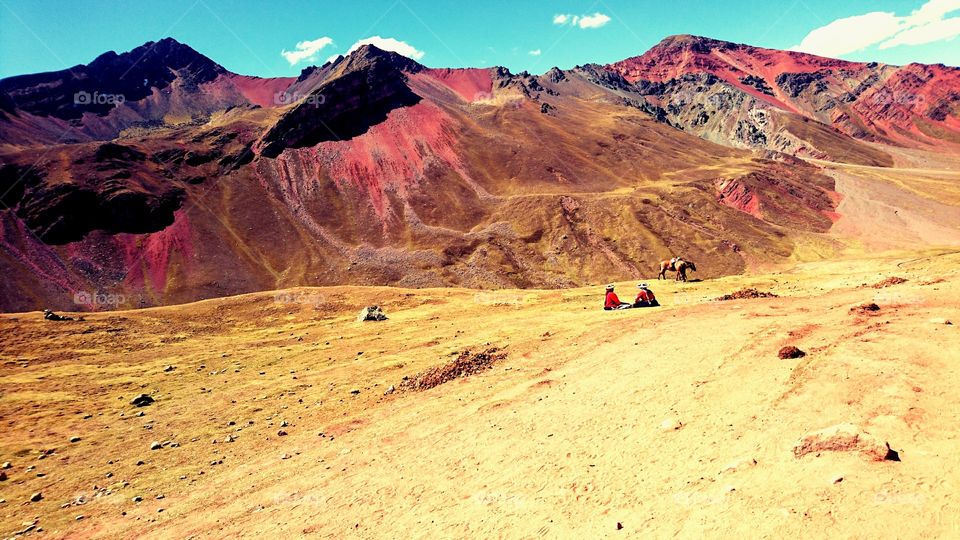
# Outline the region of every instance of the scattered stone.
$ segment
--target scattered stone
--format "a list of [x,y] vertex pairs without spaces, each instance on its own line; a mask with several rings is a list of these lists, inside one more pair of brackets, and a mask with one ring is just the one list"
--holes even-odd
[[622,530],[623,528],[623,526],[621,522],[617,522],[616,525],[616,530]]
[[285,420],[280,423],[280,427],[287,427],[289,424]]
[[282,461],[283,460],[290,459],[291,457],[289,454],[285,453],[281,456]]
[[776,298],[777,294],[758,290],[754,288],[746,288],[727,294],[723,295],[715,299],[717,301],[726,301],[742,299],[765,298]]
[[0,481],[6,481],[8,478],[6,472],[0,471]]
[[157,450],[162,448],[162,444],[159,442],[155,441],[151,443],[150,448],[152,450]]
[[131,400],[130,404],[139,407],[147,406],[151,404],[155,401],[150,395],[146,394],[140,394]]
[[164,373],[165,372],[171,372],[175,370],[176,369],[175,366],[169,365],[168,365],[163,368]]
[[[901,277],[892,276],[894,277],[889,277],[869,286],[870,288],[879,289],[900,284],[905,283],[909,280]],[[861,287],[867,287],[865,285]]]
[[383,321],[388,319],[379,306],[368,306],[370,307],[363,308],[358,315],[357,320],[358,322],[371,321]]
[[70,438],[70,442],[72,443],[76,443],[80,441],[82,439],[78,436],[74,436]]
[[77,515],[75,518],[76,521],[79,521],[84,519],[84,515],[80,514],[82,515]]
[[953,323],[949,320],[945,318],[933,318],[928,321],[932,324],[943,325],[952,325]]
[[232,435],[228,435],[224,440],[225,443],[231,443],[235,441],[235,439],[233,435],[231,434]]
[[671,431],[680,429],[683,425],[678,419],[674,418],[669,418],[662,421],[659,428],[663,431]]
[[878,439],[853,424],[845,423],[807,433],[794,445],[793,452],[797,459],[811,453],[818,455],[822,452],[858,452],[874,461],[900,461],[899,454],[890,448],[889,444]]
[[850,312],[854,313],[865,314],[869,314],[877,312],[881,309],[876,303],[869,302],[851,308]]
[[358,389],[352,389],[351,391],[350,389],[350,394],[355,395],[359,394],[361,391]]
[[395,392],[395,390],[396,390],[394,385],[390,385],[384,393],[384,395],[389,395]]
[[457,378],[469,376],[492,368],[494,363],[506,358],[507,354],[494,346],[481,352],[474,354],[469,350],[462,351],[457,358],[451,362],[430,368],[412,377],[404,377],[399,388],[406,390],[421,391],[430,389]]
[[282,429],[277,432],[278,437],[279,436],[286,436],[288,433]]
[[143,500],[141,496],[137,495],[139,496],[135,496],[132,498],[132,502],[137,503],[141,502]]
[[111,478],[113,475],[113,473],[111,472],[107,472],[105,476],[107,478]]
[[844,476],[840,475],[834,477],[831,483],[835,484],[840,483],[844,480]]
[[781,359],[795,359],[803,357],[807,354],[795,346],[785,346],[780,349],[777,356]]
[[162,494],[158,494],[156,497],[157,500],[163,500],[165,497],[166,496]]
[[31,496],[29,500],[32,502],[38,502],[43,499],[43,496],[41,492],[36,492],[31,495]]
[[0,465],[0,468],[5,469],[10,469],[12,466],[11,462],[7,461]]

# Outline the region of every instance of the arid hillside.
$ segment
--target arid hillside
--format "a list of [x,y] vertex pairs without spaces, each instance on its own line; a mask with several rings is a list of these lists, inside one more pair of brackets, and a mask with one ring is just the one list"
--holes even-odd
[[[95,538],[137,537],[342,536],[754,536],[830,534],[857,537],[955,536],[960,528],[955,501],[959,467],[955,430],[958,421],[956,351],[960,298],[960,252],[935,250],[804,264],[766,274],[727,277],[696,283],[652,282],[663,308],[606,312],[599,309],[603,288],[487,291],[366,287],[298,288],[153,309],[87,314],[84,321],[46,322],[38,312],[1,315],[0,460],[0,532],[5,536]],[[356,323],[359,306],[381,304],[388,321]],[[618,283],[622,298],[630,297],[635,282]],[[784,347],[797,347],[804,355],[780,353]]]

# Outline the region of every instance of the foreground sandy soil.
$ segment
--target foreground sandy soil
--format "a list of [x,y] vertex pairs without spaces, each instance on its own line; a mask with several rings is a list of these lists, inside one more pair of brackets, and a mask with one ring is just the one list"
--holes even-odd
[[[0,539],[16,534],[58,537],[339,537],[720,536],[955,537],[960,534],[959,329],[941,319],[960,323],[960,251],[939,250],[799,265],[788,271],[683,284],[655,283],[664,308],[607,313],[598,309],[602,290],[528,291],[411,290],[347,287],[261,293],[165,308],[88,315],[83,322],[48,322],[37,313],[0,315],[0,462],[11,462],[0,485]],[[855,451],[819,452],[796,458],[791,448],[806,432],[850,422],[897,450],[902,461],[874,461]],[[403,378],[491,346],[507,352],[491,369],[419,393],[400,388]],[[354,319],[360,305],[382,304],[390,320],[358,324]],[[780,296],[716,302],[713,298],[747,286]],[[784,345],[795,345],[808,354],[800,359],[778,359]],[[157,401],[139,409],[129,402],[141,392]],[[908,281],[882,288],[864,287],[892,276]],[[850,308],[875,301],[880,311],[860,313]],[[623,283],[622,296],[632,295],[633,283]]]

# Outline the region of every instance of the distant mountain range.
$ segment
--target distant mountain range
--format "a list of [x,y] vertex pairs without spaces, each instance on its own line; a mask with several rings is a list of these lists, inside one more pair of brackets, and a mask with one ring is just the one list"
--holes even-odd
[[[893,147],[955,152],[960,148],[960,69],[940,65],[856,63],[689,36],[673,36],[642,55],[609,65],[588,65],[536,75],[503,69],[434,69],[370,45],[292,78],[260,78],[235,74],[170,37],[62,71],[0,79],[0,310],[65,309],[146,306],[297,285],[388,284],[411,286],[562,287],[647,275],[657,260],[679,252],[697,261],[703,278],[742,271],[749,262],[789,258],[797,235],[827,231],[836,217],[833,180],[798,156],[882,167],[894,166]],[[117,299],[97,306],[74,300],[101,297]]]

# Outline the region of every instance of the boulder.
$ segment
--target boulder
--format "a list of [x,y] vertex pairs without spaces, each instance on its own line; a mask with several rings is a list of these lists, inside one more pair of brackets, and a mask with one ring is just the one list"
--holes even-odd
[[793,447],[793,453],[797,459],[811,453],[818,454],[822,452],[857,452],[874,461],[900,461],[898,453],[890,448],[889,444],[864,431],[854,424],[845,423],[832,426],[805,434]]
[[358,322],[371,321],[381,321],[389,319],[383,312],[379,306],[370,306],[362,309],[358,315],[357,320]]

